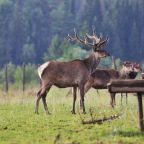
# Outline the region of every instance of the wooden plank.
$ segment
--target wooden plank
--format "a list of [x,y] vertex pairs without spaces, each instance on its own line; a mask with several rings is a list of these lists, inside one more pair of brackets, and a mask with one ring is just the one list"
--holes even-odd
[[144,87],[116,87],[111,85],[110,87],[109,85],[109,92],[113,92],[122,93],[135,93],[139,92],[144,93]]
[[141,131],[144,131],[143,118],[143,107],[142,98],[142,94],[141,93],[137,93],[138,103],[138,107],[139,121],[139,127]]
[[142,94],[144,94],[144,80],[118,80],[114,81],[110,81],[112,82],[107,85],[108,89],[111,94],[114,93],[137,93],[138,105],[139,125],[140,130],[143,132],[144,132],[143,115],[143,107],[142,98]]
[[114,86],[117,87],[144,87],[144,80],[112,80],[109,84]]

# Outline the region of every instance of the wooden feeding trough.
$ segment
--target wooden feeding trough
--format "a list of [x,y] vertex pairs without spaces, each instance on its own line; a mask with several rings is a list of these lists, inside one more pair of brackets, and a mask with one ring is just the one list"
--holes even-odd
[[139,123],[139,127],[141,131],[144,131],[143,116],[143,109],[142,96],[144,93],[144,80],[112,80],[108,85],[108,89],[110,93],[137,93],[138,107]]

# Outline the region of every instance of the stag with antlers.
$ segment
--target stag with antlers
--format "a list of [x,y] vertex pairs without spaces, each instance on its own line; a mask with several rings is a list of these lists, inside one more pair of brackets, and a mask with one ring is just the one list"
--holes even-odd
[[[96,40],[92,43],[88,42],[89,35],[85,35],[83,40],[79,37],[75,29],[74,31],[74,37],[73,37],[68,34],[68,39],[71,41],[75,41],[81,44],[92,47],[93,51],[88,58],[87,58],[83,60],[78,60],[78,59],[71,61],[67,62],[49,61],[41,65],[38,69],[38,73],[41,80],[41,87],[37,94],[37,98],[36,103],[35,112],[38,113],[39,102],[42,97],[43,104],[47,115],[49,113],[46,101],[46,96],[52,85],[54,85],[60,88],[73,87],[74,89],[74,93],[76,93],[77,86],[80,90],[80,96],[82,104],[83,113],[85,113],[84,96],[84,86],[88,80],[90,76],[94,71],[99,63],[101,58],[103,58],[107,56],[109,56],[108,52],[103,49],[104,45],[108,42],[108,36],[106,39],[102,39],[97,37],[94,31],[93,32],[93,36]],[[76,111],[72,111],[73,114]]]

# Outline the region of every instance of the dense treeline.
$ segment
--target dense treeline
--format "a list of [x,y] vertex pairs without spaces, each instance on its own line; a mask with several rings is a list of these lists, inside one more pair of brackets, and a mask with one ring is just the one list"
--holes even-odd
[[27,87],[35,86],[40,84],[40,81],[38,77],[37,70],[37,65],[33,64],[28,64],[24,66],[25,65],[17,66],[11,63],[8,64],[4,66],[6,67],[0,67],[0,89],[7,89],[5,88],[7,83],[9,84],[7,85],[13,88],[19,89],[23,89],[22,88],[24,82]]
[[98,34],[102,32],[104,35],[108,35],[110,37],[110,41],[108,45],[108,49],[111,54],[124,60],[126,59],[133,60],[142,61],[144,53],[144,27],[143,29],[144,21],[144,1],[140,0],[136,1],[137,0],[23,0],[0,0],[0,65],[10,62],[15,64],[30,63],[40,63],[48,59],[63,59],[67,60],[79,57],[85,57],[87,54],[88,48],[77,45],[74,46],[67,43],[64,39],[69,32],[72,33],[73,28],[76,27],[79,32],[91,32],[91,27],[93,24],[96,28]]

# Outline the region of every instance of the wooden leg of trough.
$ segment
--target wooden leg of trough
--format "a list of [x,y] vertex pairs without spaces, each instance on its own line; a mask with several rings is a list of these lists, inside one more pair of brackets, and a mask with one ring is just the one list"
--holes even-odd
[[138,102],[138,106],[139,120],[139,127],[141,131],[144,131],[143,118],[143,110],[142,97],[142,93],[137,93]]

